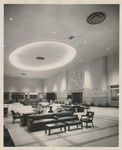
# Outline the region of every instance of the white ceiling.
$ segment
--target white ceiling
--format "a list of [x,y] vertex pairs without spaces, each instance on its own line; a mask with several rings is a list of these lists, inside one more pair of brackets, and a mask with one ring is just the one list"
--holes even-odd
[[[63,5],[65,4],[28,4],[24,5],[20,4],[5,4],[4,7],[4,73],[5,77],[30,78],[36,78],[42,79],[50,77],[60,73],[61,72],[70,69],[71,67],[79,65],[101,57],[110,55],[119,52],[119,5],[97,5],[69,4]],[[28,44],[34,43],[43,42],[43,41],[60,42],[68,45],[72,47],[76,50],[76,55],[74,59],[69,63],[61,67],[55,69],[51,69],[46,71],[31,71],[27,69],[26,70],[17,68],[9,62],[9,56],[11,53],[13,51]],[[36,57],[40,56],[40,52],[43,51],[43,55],[45,55],[46,64],[50,64],[51,60],[57,61],[58,54],[61,58],[65,55],[60,56],[60,52],[65,51],[58,47],[54,47],[52,48],[47,44],[42,51],[38,44],[29,52],[26,56],[26,48],[24,53],[21,55],[25,56],[23,62],[28,63],[33,66],[39,66],[39,63],[37,63]],[[105,20],[102,23],[94,25],[88,24],[86,20],[88,16],[95,12],[105,12],[107,16]],[[74,36],[73,40],[67,39],[71,36]],[[27,75],[22,76],[21,73],[26,73]],[[41,61],[41,65],[43,65],[44,61]],[[33,59],[31,62],[31,57]]]

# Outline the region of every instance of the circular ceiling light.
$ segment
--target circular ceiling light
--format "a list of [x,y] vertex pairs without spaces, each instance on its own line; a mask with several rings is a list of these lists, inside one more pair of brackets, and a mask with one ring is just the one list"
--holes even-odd
[[[34,71],[43,71],[57,68],[63,66],[67,64],[73,60],[76,54],[76,50],[74,48],[69,45],[63,43],[50,41],[43,41],[41,42],[37,42],[28,44],[21,47],[13,51],[9,56],[9,60],[11,64],[15,67],[19,68],[20,69]],[[28,55],[26,55],[26,63],[24,63],[23,59],[21,58],[25,56],[25,51],[28,52]],[[38,60],[44,60],[42,61],[35,61],[35,57]],[[38,49],[36,50],[33,49],[36,47],[38,47]],[[57,47],[55,48],[54,49],[54,44]],[[59,54],[62,53],[62,55]],[[56,59],[57,57],[58,59],[58,60]],[[52,62],[54,63],[49,63]],[[41,57],[42,56],[44,57]]]
[[36,57],[37,60],[44,60],[46,58],[42,57]]
[[96,13],[92,13],[92,14],[88,16],[87,21],[88,23],[93,25],[98,24],[104,21],[106,17],[106,13],[102,12],[94,12]]
[[21,75],[28,75],[25,73],[21,73]]

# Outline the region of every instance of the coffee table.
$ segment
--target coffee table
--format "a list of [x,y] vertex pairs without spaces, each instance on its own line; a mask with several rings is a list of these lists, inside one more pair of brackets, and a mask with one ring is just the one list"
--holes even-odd
[[46,124],[45,127],[45,132],[46,134],[48,129],[49,131],[49,136],[51,133],[51,129],[61,128],[60,129],[61,131],[63,126],[64,128],[65,133],[66,131],[66,124],[64,123],[56,123],[54,124]]
[[81,121],[79,120],[73,120],[75,121],[70,121],[64,122],[68,127],[68,131],[70,131],[70,126],[72,126],[77,125],[77,128],[79,124],[80,126],[81,124],[81,129],[83,129],[83,125]]

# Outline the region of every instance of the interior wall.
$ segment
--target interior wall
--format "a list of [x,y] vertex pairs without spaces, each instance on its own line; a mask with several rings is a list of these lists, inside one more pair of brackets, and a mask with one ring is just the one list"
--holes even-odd
[[91,103],[94,103],[94,105],[103,104],[104,104],[108,101],[107,94],[107,59],[106,57],[102,57],[102,58],[97,59],[88,63],[84,65],[84,71],[85,69],[84,74],[85,78],[84,79],[84,101]]
[[87,88],[91,89],[98,88],[102,90],[107,90],[107,85],[106,87],[107,83],[107,59],[106,57],[102,57],[102,58],[97,59],[88,63],[84,65],[84,71],[85,69],[84,74],[85,78],[84,79],[84,87]]
[[79,89],[83,89],[84,87],[84,65],[80,64],[82,65],[75,67],[72,69],[68,71],[68,93],[71,94],[71,91]]
[[43,92],[43,81],[38,79],[26,79],[22,78],[24,79],[16,78],[9,78],[5,77],[4,80],[4,92],[33,92],[31,93],[36,92],[34,93],[39,92]]
[[57,75],[57,97],[59,101],[65,101],[67,98],[67,90],[68,80],[66,79],[68,79],[67,75],[67,71],[65,72],[63,72]]
[[115,101],[112,100],[112,93],[111,86],[114,85],[119,85],[119,53],[115,54],[114,54],[107,57],[107,79],[108,93],[108,99],[110,104],[111,102],[111,106],[118,107],[119,107],[119,100]]
[[53,92],[57,91],[57,76],[54,76],[50,78],[44,80],[44,92]]
[[63,72],[55,76],[44,80],[44,92],[56,92],[57,94],[57,98],[59,101],[63,101],[66,100],[67,96],[67,82],[68,84],[67,79],[67,71],[65,72]]
[[94,105],[100,104],[98,103],[105,104],[108,100],[108,93],[107,86],[110,85],[115,85],[119,84],[119,54],[115,54],[110,56],[97,59],[86,64],[82,64],[79,66],[73,67],[72,69],[68,70],[50,78],[44,80],[30,79],[25,79],[9,78],[5,78],[4,83],[4,91],[7,92],[57,92],[57,99],[60,101],[64,101],[67,99],[67,95],[72,93],[73,92],[83,92],[83,100],[87,102],[92,102],[96,104]]
[[[53,83],[57,84],[57,96],[59,100],[66,100],[67,95],[69,94],[69,95],[73,92],[83,92],[83,100],[90,103],[92,102],[96,105],[100,104],[99,103],[104,105],[108,102],[107,87],[108,84],[114,84],[114,85],[118,83],[118,76],[119,66],[117,62],[118,58],[118,54],[113,55],[108,57],[103,57],[92,61],[87,63],[88,64],[82,64],[79,66],[74,67],[71,69],[63,73],[59,74],[55,77],[52,79],[53,78],[46,79],[47,84],[49,83],[50,88],[54,87],[53,86]],[[109,69],[110,64],[116,64],[110,68]],[[116,80],[113,81],[114,78],[116,78]]]
[[118,53],[107,57],[107,83],[108,87],[110,85],[119,85],[119,54]]

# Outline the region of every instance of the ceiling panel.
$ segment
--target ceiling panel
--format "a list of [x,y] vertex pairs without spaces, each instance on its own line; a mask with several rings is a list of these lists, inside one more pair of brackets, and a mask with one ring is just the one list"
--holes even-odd
[[[96,5],[70,4],[65,5],[53,4],[28,4],[24,5],[20,4],[5,4],[4,7],[4,68],[4,77],[31,78],[35,78],[44,79],[57,74],[74,66],[82,64],[104,56],[107,56],[119,52],[119,5],[100,5],[94,4]],[[69,63],[64,66],[55,69],[44,71],[33,71],[20,69],[15,67],[10,63],[9,58],[10,54],[17,49],[28,44],[42,42],[45,41],[59,42],[65,44],[67,44],[72,47],[76,50],[76,55],[74,59]],[[47,44],[44,48],[41,47],[41,49],[38,44],[28,50],[29,54],[26,57],[26,52],[22,54],[24,58],[23,62],[24,61],[28,61],[29,64],[35,66],[40,65],[36,60],[36,56],[40,56],[40,53],[44,55],[46,58],[45,64],[50,64],[51,60],[57,61],[58,52],[62,51],[61,47],[51,47]],[[87,17],[94,12],[104,12],[106,15],[106,19],[102,23],[94,25],[88,24]],[[67,39],[71,36],[74,36],[73,40]],[[21,73],[25,73],[26,71],[27,76],[22,76]],[[39,47],[39,51],[35,48]]]

